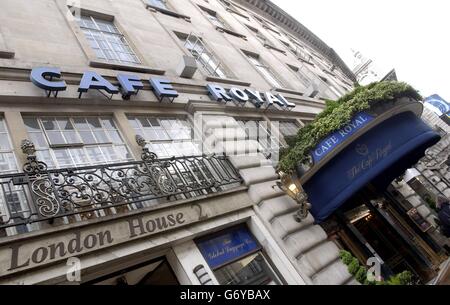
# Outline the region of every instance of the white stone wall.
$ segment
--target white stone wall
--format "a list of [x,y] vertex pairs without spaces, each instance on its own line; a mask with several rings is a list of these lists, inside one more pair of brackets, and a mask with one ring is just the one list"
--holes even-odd
[[[249,189],[248,193],[255,204],[254,208],[256,213],[295,267],[299,274],[307,284],[353,284],[357,283],[348,272],[346,267],[339,258],[339,250],[335,243],[328,240],[325,231],[318,225],[313,224],[314,220],[311,215],[300,223],[296,222],[293,217],[298,208],[297,204],[281,190],[276,186],[276,182],[279,178],[270,162],[262,155],[252,149],[248,150],[242,147],[253,147],[241,140],[236,143],[233,139],[218,142],[221,146],[217,146],[217,152],[226,151],[234,165],[239,171]],[[222,134],[234,133],[227,129],[241,128],[236,124],[232,124],[233,118],[227,118],[228,124],[217,124],[218,121],[215,116],[204,117],[206,133],[211,134],[218,133]],[[222,129],[221,132],[214,132],[210,129]],[[235,134],[241,134],[237,130]],[[226,121],[222,118],[220,122]]]

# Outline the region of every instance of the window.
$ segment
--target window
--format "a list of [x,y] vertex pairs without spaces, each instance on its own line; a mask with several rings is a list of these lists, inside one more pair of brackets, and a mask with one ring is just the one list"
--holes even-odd
[[263,43],[263,45],[267,44],[268,45],[272,45],[262,33],[257,29],[249,25],[245,24],[246,27],[255,34],[256,38],[262,43]]
[[162,0],[147,0],[149,5],[159,8],[167,10],[169,9],[166,3],[166,1]]
[[283,44],[287,46],[290,51],[299,59],[312,65],[314,65],[312,62],[312,55],[306,50],[304,46],[299,43],[291,38],[290,39],[290,40],[293,45],[290,44],[281,40],[280,40]]
[[240,17],[244,18],[247,20],[249,20],[249,16],[244,13],[248,11],[237,5],[233,4],[228,1],[224,0],[219,0],[227,9],[228,11],[233,13]]
[[[21,185],[14,185],[10,178],[0,180],[0,223],[11,221],[13,223],[29,217],[30,213],[29,206],[26,200],[25,193],[26,189]],[[0,117],[0,172],[3,174],[18,172],[18,169],[8,131],[3,117]],[[31,225],[19,225],[6,229],[2,229],[0,232],[0,236],[13,235],[15,234],[28,232],[35,224]]]
[[11,173],[17,171],[17,166],[11,143],[9,134],[5,123],[3,117],[0,117],[0,173]]
[[128,118],[136,133],[137,134],[142,136],[149,142],[148,146],[149,150],[155,153],[160,158],[176,156],[189,156],[201,154],[201,146],[193,141],[193,129],[190,123],[186,119],[172,118],[161,118],[141,116],[129,116]]
[[26,125],[30,139],[35,144],[39,160],[44,161],[50,167],[68,167],[100,164],[125,161],[133,159],[126,146],[112,118],[106,117],[24,117],[24,121]]
[[261,120],[257,120],[235,119],[242,129],[243,128],[246,134],[246,140],[253,140],[259,143],[260,147],[260,152],[264,154],[268,159],[272,159],[274,163],[278,162],[279,149],[280,142],[273,136],[268,127],[269,124],[265,121]]
[[247,57],[249,60],[255,67],[264,77],[271,85],[277,88],[279,88],[283,87],[282,83],[281,83],[270,69],[269,67],[263,64],[260,60],[258,55],[251,54],[246,52],[244,52]]
[[90,16],[82,16],[78,21],[80,26],[84,33],[86,38],[89,42],[91,47],[96,54],[97,58],[108,61],[108,62],[130,64],[140,64],[140,61],[131,48],[123,35],[111,21],[104,20]]
[[206,8],[202,6],[199,6],[202,11],[205,12],[206,16],[210,21],[211,23],[217,27],[227,29],[228,27],[221,17],[219,16],[218,16],[216,12]]
[[222,66],[220,62],[214,54],[207,48],[202,39],[198,37],[191,34],[187,37],[177,33],[178,38],[183,42],[186,48],[201,66],[204,71],[209,75],[222,78],[226,78],[227,74]]
[[299,129],[299,128],[295,122],[287,121],[278,121],[278,126],[279,130],[284,137],[295,136],[297,133]]
[[[343,95],[342,93],[338,91],[334,85],[325,77],[321,76],[319,76],[322,81],[324,81],[329,90],[326,91],[331,91],[335,96],[332,95],[331,98],[340,97]],[[329,97],[329,92],[328,95]]]
[[279,279],[264,256],[263,249],[255,238],[245,225],[238,225],[238,226],[230,228],[209,236],[198,239],[196,243],[201,253],[213,271],[220,285],[267,285],[280,284]]
[[279,144],[280,148],[288,148],[292,141],[296,136],[299,129],[298,125],[293,121],[272,121],[276,128],[278,128],[279,134],[278,133],[279,139]]
[[311,72],[303,67],[301,69],[298,67],[287,64],[288,67],[293,71],[294,71],[302,83],[305,87],[309,87],[311,85],[311,81],[309,77],[306,75],[311,74]]

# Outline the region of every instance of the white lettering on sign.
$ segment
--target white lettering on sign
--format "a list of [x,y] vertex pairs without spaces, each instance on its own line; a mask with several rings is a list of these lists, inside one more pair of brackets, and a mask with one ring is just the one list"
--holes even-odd
[[315,162],[319,161],[326,155],[335,148],[347,138],[364,126],[374,118],[364,113],[360,113],[353,118],[350,122],[336,132],[332,133],[328,136],[315,147],[312,151],[313,158]]
[[[206,87],[212,99],[219,102],[235,101],[244,104],[249,100],[257,109],[265,103],[267,107],[276,106],[282,110],[289,110],[296,107],[295,103],[290,102],[280,93],[274,94],[268,91],[264,93],[264,100],[259,92],[246,89],[232,87],[228,91],[220,85],[214,84],[207,84]],[[144,86],[139,76],[131,74],[120,74],[116,77],[120,87],[114,85],[96,72],[92,71],[87,71],[83,73],[78,89],[79,97],[84,93],[92,89],[99,90],[104,90],[110,94],[115,94],[122,93],[122,98],[128,100],[132,95],[136,95]],[[52,67],[34,67],[30,74],[30,80],[36,86],[48,92],[54,92],[55,98],[58,92],[67,90],[67,85],[62,76],[61,69]],[[178,92],[174,89],[170,80],[153,76],[149,81],[153,91],[160,101],[164,98],[174,99],[178,96]]]

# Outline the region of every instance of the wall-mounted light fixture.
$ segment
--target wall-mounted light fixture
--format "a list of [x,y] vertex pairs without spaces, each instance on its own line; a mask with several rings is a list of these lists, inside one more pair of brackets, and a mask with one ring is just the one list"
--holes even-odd
[[300,206],[296,213],[294,217],[297,222],[300,222],[307,217],[310,206],[307,195],[302,186],[298,177],[294,174],[287,174],[283,172],[279,172],[280,177],[280,181],[277,181],[277,186],[286,193],[288,194],[288,196],[295,200]]

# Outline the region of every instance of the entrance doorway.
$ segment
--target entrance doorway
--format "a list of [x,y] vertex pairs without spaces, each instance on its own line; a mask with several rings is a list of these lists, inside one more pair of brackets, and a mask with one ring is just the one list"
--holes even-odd
[[426,283],[437,275],[437,271],[440,261],[438,255],[418,231],[409,224],[406,213],[401,213],[395,208],[396,202],[391,197],[377,191],[369,185],[364,188],[347,201],[334,215],[330,221],[336,223],[334,235],[343,248],[349,250],[365,265],[369,258],[374,257],[380,262],[382,275],[385,278],[404,271],[409,271],[413,274],[413,278],[416,283]]
[[165,257],[163,257],[124,269],[91,281],[84,284],[97,285],[178,285],[179,283],[170,265]]

